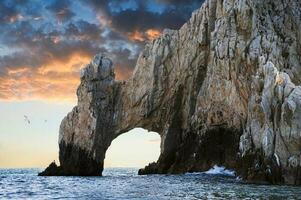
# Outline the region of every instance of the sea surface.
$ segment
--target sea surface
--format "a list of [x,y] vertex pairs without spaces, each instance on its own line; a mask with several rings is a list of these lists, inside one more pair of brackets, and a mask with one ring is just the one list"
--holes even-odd
[[282,199],[301,199],[301,187],[285,186],[275,186],[263,185],[245,184],[234,176],[233,172],[226,170],[221,167],[216,167],[205,173],[195,173],[179,175],[159,175],[137,176],[138,169],[132,168],[113,168],[105,169],[102,177],[38,177],[37,174],[42,169],[0,169],[0,199],[115,199],[121,200],[134,199],[143,199],[147,200],[164,199],[180,200],[185,199],[191,200],[198,199],[269,199],[273,200]]

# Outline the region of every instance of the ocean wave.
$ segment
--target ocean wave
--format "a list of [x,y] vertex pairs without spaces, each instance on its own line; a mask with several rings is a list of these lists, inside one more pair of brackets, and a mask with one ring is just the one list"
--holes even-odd
[[215,165],[214,167],[203,173],[213,175],[218,175],[231,176],[235,177],[235,171],[229,170],[222,166],[219,166]]
[[[0,169],[0,176],[6,176],[6,179],[0,179],[0,199],[108,199],[113,200],[126,199],[145,200],[154,199],[167,200],[171,199],[175,200],[190,199],[300,199],[301,191],[299,187],[285,186],[256,185],[250,184],[243,184],[228,175],[234,176],[234,172],[226,169],[223,167],[214,166],[211,170],[201,173],[193,173],[190,175],[159,175],[137,176],[138,169],[132,169],[116,168],[106,169],[103,177],[43,177],[37,176],[39,169],[7,170]],[[204,173],[215,174],[221,174],[223,176],[207,175]],[[26,182],[18,182],[23,179]]]

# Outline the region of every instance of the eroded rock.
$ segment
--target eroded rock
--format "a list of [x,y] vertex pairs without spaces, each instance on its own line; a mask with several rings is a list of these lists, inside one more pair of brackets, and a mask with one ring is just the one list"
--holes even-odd
[[146,168],[144,172],[167,173],[182,173],[208,170],[217,164],[236,169],[238,174],[247,180],[274,183],[301,184],[300,160],[301,148],[301,86],[301,37],[301,6],[299,0],[282,1],[278,0],[206,0],[200,9],[194,12],[190,20],[179,30],[165,30],[160,38],[148,43],[140,55],[132,77],[125,82],[114,81],[114,72],[112,63],[106,55],[97,55],[93,60],[81,73],[81,83],[77,91],[78,104],[62,122],[59,135],[61,173],[69,175],[101,175],[105,153],[114,138],[134,128],[139,127],[159,133],[161,137],[161,153],[157,162]]

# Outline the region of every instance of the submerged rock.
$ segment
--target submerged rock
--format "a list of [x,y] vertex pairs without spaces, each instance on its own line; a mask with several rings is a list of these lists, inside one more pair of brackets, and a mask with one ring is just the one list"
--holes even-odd
[[290,0],[285,2],[278,0],[206,0],[200,9],[194,12],[190,20],[179,30],[165,30],[161,37],[147,44],[139,57],[132,77],[124,83],[114,80],[114,71],[112,63],[108,56],[100,54],[81,72],[81,83],[77,91],[78,105],[63,120],[60,129],[59,142],[60,173],[72,175],[101,175],[106,151],[116,137],[134,128],[139,127],[159,133],[161,137],[161,153],[157,162],[141,170],[141,174],[152,173],[180,173],[206,171],[216,165],[221,165],[237,171],[238,175],[247,180],[274,183],[301,184],[301,86],[301,46],[301,6],[299,0]]

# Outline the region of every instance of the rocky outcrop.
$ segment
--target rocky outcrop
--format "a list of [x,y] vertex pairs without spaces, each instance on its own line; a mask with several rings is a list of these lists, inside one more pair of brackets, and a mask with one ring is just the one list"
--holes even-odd
[[261,63],[256,75],[253,78],[253,86],[248,108],[248,117],[245,131],[240,140],[240,150],[242,159],[252,159],[248,161],[244,160],[251,168],[243,170],[252,170],[242,172],[249,180],[268,180],[269,182],[276,183],[282,182],[294,184],[301,184],[299,166],[300,168],[301,146],[300,114],[301,98],[301,87],[294,84],[287,73],[278,71],[278,70],[271,61],[266,62],[263,56],[260,61]]
[[158,161],[138,173],[181,173],[207,170],[217,164],[237,170],[238,175],[249,181],[294,184],[301,184],[301,105],[301,59],[301,4],[299,0],[284,1],[280,0],[206,0],[200,9],[194,12],[190,20],[179,30],[165,30],[160,38],[148,43],[139,57],[132,77],[124,82],[115,81],[113,65],[107,55],[97,55],[89,65],[84,68],[81,74],[81,83],[77,91],[78,104],[68,116],[62,121],[59,139],[61,166],[57,168],[61,175],[101,175],[106,150],[116,137],[134,128],[139,127],[159,133],[161,137],[161,153]]

